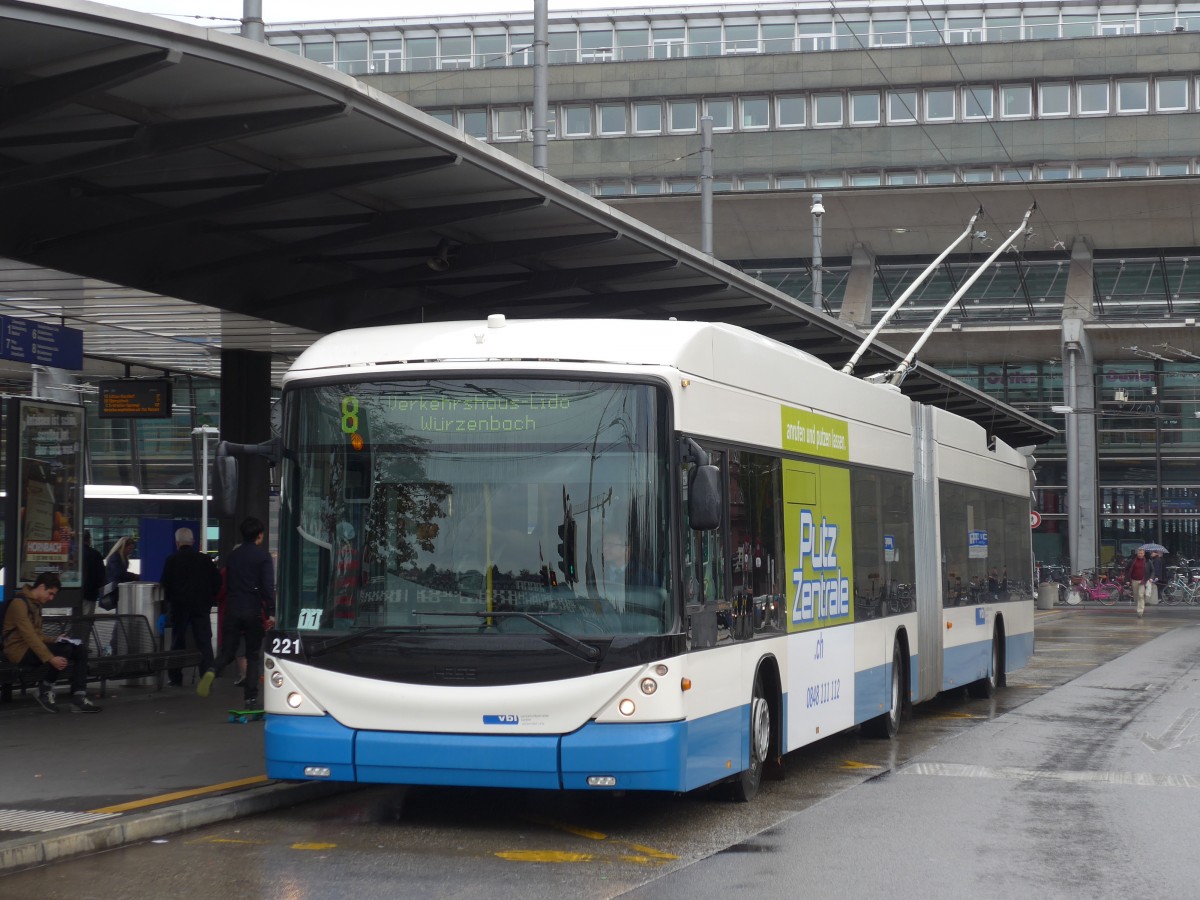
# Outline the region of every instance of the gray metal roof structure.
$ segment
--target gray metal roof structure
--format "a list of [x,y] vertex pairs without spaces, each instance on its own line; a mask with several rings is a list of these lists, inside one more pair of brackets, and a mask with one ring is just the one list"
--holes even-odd
[[[0,195],[9,214],[0,218],[0,253],[28,277],[28,265],[134,289],[138,300],[173,298],[219,313],[182,340],[199,348],[242,347],[277,351],[331,330],[377,324],[472,318],[498,312],[514,317],[671,317],[726,321],[769,336],[840,366],[860,342],[860,333],[594,199],[353,79],[282,51],[234,36],[84,2],[0,0]],[[912,398],[965,415],[1013,446],[1040,443],[1054,432],[1041,422],[920,364],[902,386]],[[74,296],[39,302],[37,284],[24,283],[25,312],[84,328],[86,353],[112,357],[104,330],[121,311],[81,286]],[[879,344],[858,365],[860,376],[893,368],[904,355]],[[127,329],[154,319],[131,301]],[[0,308],[15,302],[0,274]]]

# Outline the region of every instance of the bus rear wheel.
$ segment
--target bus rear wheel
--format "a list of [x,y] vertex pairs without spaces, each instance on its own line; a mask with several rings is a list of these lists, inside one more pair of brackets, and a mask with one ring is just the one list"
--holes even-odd
[[994,696],[1000,684],[1002,676],[1001,671],[1003,663],[1001,656],[999,631],[994,631],[991,649],[991,655],[988,675],[967,685],[968,694],[973,698],[980,699],[988,699]]
[[749,749],[749,767],[733,779],[732,790],[733,799],[739,802],[749,802],[757,793],[762,781],[764,767],[770,751],[770,740],[772,727],[771,716],[771,708],[762,684],[761,674],[756,680],[750,706]]
[[887,739],[894,738],[900,729],[903,706],[902,685],[903,668],[901,661],[901,652],[899,642],[894,643],[889,694],[890,708],[882,714],[863,723],[862,730],[865,735],[872,738]]

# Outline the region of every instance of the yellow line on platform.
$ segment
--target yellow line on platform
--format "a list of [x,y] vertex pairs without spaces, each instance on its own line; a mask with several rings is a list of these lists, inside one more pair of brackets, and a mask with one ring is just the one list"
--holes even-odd
[[185,791],[180,791],[88,811],[94,813],[120,813],[147,807],[231,789],[265,783],[269,780],[266,775],[261,775]]

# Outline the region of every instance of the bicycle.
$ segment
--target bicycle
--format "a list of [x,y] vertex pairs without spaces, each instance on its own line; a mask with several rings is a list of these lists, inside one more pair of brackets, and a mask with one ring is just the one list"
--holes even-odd
[[[1089,600],[1106,605],[1114,605],[1121,596],[1121,587],[1119,583],[1100,579],[1093,569],[1071,577],[1072,582],[1067,602],[1071,605],[1076,605],[1084,600]],[[1072,600],[1072,596],[1078,599]]]
[[1180,565],[1168,568],[1168,572],[1172,573],[1166,582],[1159,588],[1159,596],[1160,602],[1169,605],[1180,603],[1189,605],[1200,603],[1200,577],[1192,566],[1196,561],[1180,558]]

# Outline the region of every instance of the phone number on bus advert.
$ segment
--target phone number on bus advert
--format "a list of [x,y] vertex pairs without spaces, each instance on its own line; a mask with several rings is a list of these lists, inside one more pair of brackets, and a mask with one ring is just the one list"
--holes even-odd
[[806,708],[811,709],[840,699],[840,692],[841,678],[837,678],[819,683],[806,688]]

